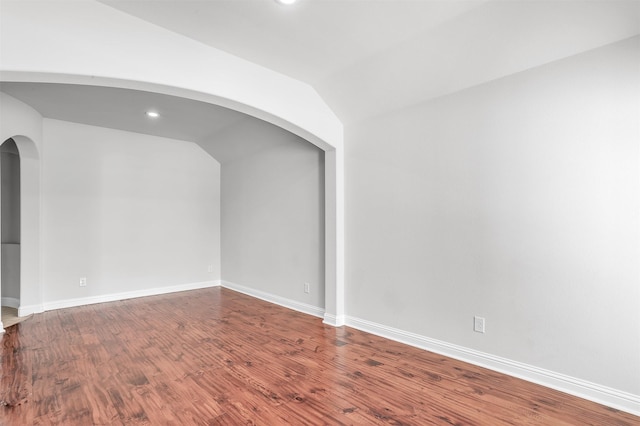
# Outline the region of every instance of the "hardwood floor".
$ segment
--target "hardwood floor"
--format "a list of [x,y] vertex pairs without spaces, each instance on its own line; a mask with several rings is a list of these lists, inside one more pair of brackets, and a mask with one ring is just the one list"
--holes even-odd
[[286,424],[501,425],[640,425],[640,418],[498,373],[348,328],[325,327],[320,320],[225,289],[214,288],[47,312],[8,329],[2,340],[0,399],[9,405],[0,408],[0,425],[108,425],[112,424],[191,425],[243,424],[278,425]]

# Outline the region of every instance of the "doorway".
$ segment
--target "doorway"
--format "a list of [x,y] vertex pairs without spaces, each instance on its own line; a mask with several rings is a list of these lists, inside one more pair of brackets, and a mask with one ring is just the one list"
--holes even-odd
[[15,141],[11,138],[4,141],[0,146],[0,240],[1,244],[0,257],[1,310],[2,322],[5,327],[11,324],[14,318],[18,318],[18,309],[20,305],[20,299],[21,239],[20,225],[21,211],[20,172],[20,155]]

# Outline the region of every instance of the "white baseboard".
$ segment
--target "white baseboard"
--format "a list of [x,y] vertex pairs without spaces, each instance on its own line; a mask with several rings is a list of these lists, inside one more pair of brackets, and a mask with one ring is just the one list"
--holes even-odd
[[346,316],[346,325],[373,334],[456,359],[496,371],[598,403],[636,415],[640,415],[640,396],[593,383],[533,366],[452,344],[354,317]]
[[[43,311],[47,311],[80,306],[101,303],[123,300],[141,297],[152,296],[191,290],[214,287],[220,285],[220,280],[209,281],[162,287],[141,290],[86,297],[47,302],[43,304]],[[22,316],[22,311],[18,314]]]
[[27,316],[32,314],[41,313],[45,311],[44,306],[42,305],[26,305],[24,306],[19,306],[18,309],[18,316],[20,317]]
[[344,315],[337,316],[327,313],[325,313],[323,323],[336,327],[340,327],[345,325],[346,321],[346,319]]
[[[19,306],[19,316],[24,316],[45,311],[105,302],[220,286],[291,309],[323,319],[323,323],[335,326],[346,325],[376,335],[506,374],[519,378],[636,415],[640,415],[640,396],[533,366],[449,343],[351,316],[336,316],[324,313],[324,309],[226,281],[217,280],[112,294],[50,302],[39,305]],[[5,297],[1,301],[5,305]],[[0,327],[0,333],[5,331]]]
[[20,303],[19,299],[11,297],[1,297],[0,303],[2,307],[3,306],[12,307],[10,308],[18,309]]
[[248,287],[222,280],[221,283],[222,287],[226,288],[266,301],[294,310],[317,317],[322,318],[324,317],[324,309],[314,306],[278,296]]
[[6,297],[1,297],[1,305],[10,307],[18,310],[18,316],[21,317],[31,315],[31,314],[44,312],[44,308],[40,305],[36,305],[22,306],[20,304],[20,300],[16,298]]

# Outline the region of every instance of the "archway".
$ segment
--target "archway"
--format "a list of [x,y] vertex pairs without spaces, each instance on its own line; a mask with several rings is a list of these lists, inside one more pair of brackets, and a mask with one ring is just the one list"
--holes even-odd
[[1,212],[0,217],[1,223],[0,230],[1,250],[0,248],[1,269],[0,273],[2,316],[5,323],[5,318],[17,316],[17,311],[20,304],[20,193],[20,161],[19,152],[14,140],[9,138],[0,145],[0,206]]
[[[0,262],[0,278],[3,282],[0,288],[0,297],[3,305],[17,309],[17,316],[24,316],[36,312],[42,312],[42,291],[40,281],[40,175],[38,150],[35,143],[31,138],[21,135],[17,135],[7,138],[3,134],[3,142],[0,152],[7,152],[14,157],[8,160],[11,165],[5,172],[11,177],[2,181],[3,186],[12,185],[14,189],[0,198],[0,222],[3,228],[2,239],[4,253]],[[2,276],[9,270],[9,280],[4,280]],[[19,182],[19,189],[16,194],[17,181]],[[5,267],[5,260],[10,264]],[[5,215],[10,215],[7,221]],[[0,327],[3,327],[1,320]]]
[[[326,230],[325,251],[326,273],[325,322],[334,325],[344,325],[344,265],[343,146],[344,130],[341,121],[315,90],[307,84],[151,24],[135,20],[99,2],[82,2],[82,8],[75,2],[38,3],[37,7],[30,2],[6,2],[3,6],[2,39],[9,41],[3,44],[3,58],[0,80],[98,85],[152,91],[211,103],[246,113],[281,127],[307,140],[325,151],[325,212]],[[27,160],[17,140],[22,160],[22,185],[26,185],[24,168]],[[23,265],[26,248],[26,225],[22,223]],[[22,290],[26,284],[25,269],[22,269]],[[36,269],[31,274],[39,275],[39,263]],[[21,297],[23,304],[26,296],[23,290]],[[35,229],[39,234],[39,226],[36,222]],[[32,307],[42,309],[40,296],[40,305]],[[49,37],[60,33],[62,37]],[[23,195],[22,206],[27,202]],[[167,55],[168,48],[173,54]]]
[[[274,117],[246,106],[229,105],[225,107],[262,119],[301,137],[319,148],[325,152],[324,176],[326,181],[324,186],[325,194],[325,285],[324,306],[325,310],[324,319],[325,323],[336,326],[343,325],[345,320],[344,311],[344,288],[343,277],[344,271],[342,242],[344,237],[343,218],[343,162],[342,145],[333,146],[314,135],[278,117]],[[93,83],[101,83],[97,86],[120,89],[140,90],[165,95],[175,96],[221,106],[225,105],[215,96],[200,92],[186,91],[174,87],[140,82],[132,82],[127,80],[105,79],[94,79]],[[60,83],[59,79],[67,81],[58,75],[35,75],[28,73],[23,73],[18,81],[27,82],[45,82],[51,84]],[[22,307],[20,312],[25,315],[41,311],[44,300],[41,295],[39,302]],[[81,76],[74,76],[74,84],[82,85],[88,82]]]

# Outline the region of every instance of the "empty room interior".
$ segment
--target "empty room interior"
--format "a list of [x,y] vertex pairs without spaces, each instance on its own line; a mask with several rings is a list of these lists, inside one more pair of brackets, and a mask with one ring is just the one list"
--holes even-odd
[[0,392],[0,425],[53,424],[457,424],[640,425],[640,1],[348,0],[0,0],[0,182],[2,338]]

